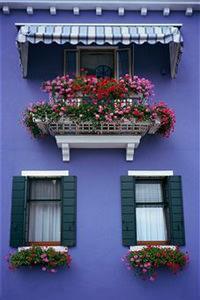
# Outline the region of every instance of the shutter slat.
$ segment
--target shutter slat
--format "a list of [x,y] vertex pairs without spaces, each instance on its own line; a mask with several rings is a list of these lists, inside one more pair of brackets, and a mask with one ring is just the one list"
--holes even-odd
[[26,199],[27,181],[26,177],[22,176],[14,176],[13,178],[12,191],[12,202],[11,219],[10,240],[10,246],[15,248],[21,246],[25,246],[25,228],[26,206]]
[[63,206],[62,210],[63,208],[63,214],[68,215],[73,215],[74,217],[76,210],[75,205],[71,206]]
[[135,245],[137,244],[136,233],[136,217],[135,196],[135,178],[131,176],[121,176],[121,195],[122,215],[122,237],[123,245],[126,246]]
[[76,210],[77,180],[75,176],[64,176],[66,177],[62,177],[62,217],[61,238],[61,242],[63,246],[75,246],[76,244]]
[[170,243],[175,245],[184,246],[185,244],[185,238],[184,221],[183,206],[182,191],[181,176],[170,176],[166,178],[166,194],[167,200],[169,204],[170,224]]

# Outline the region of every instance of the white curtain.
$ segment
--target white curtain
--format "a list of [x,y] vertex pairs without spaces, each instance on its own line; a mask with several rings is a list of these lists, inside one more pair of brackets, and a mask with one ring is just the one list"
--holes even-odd
[[30,199],[29,230],[29,241],[35,242],[39,242],[60,241],[61,237],[61,205],[60,201],[53,201],[57,199],[60,200],[61,195],[60,186],[60,180],[52,179],[32,179],[30,186]]
[[161,207],[137,207],[136,210],[137,233],[137,240],[140,241],[166,241],[167,239],[167,234],[165,218],[164,209]]
[[140,183],[136,184],[136,202],[162,202],[162,185],[159,183]]
[[46,200],[56,199],[60,199],[60,181],[55,179],[50,180],[48,179],[34,179],[36,180],[31,180],[30,191],[30,200],[43,200],[48,199]]
[[158,203],[158,205],[163,202],[162,185],[158,182],[152,183],[140,183],[136,184],[136,203],[140,204],[140,206],[142,202],[144,205],[136,208],[137,235],[137,241],[163,241],[167,240],[167,232],[165,216],[164,207],[154,207],[145,205],[145,203]]
[[35,242],[36,241],[41,241],[45,242],[52,241],[60,241],[61,237],[61,206],[60,202],[56,201],[32,201],[30,204],[29,228],[29,241]]

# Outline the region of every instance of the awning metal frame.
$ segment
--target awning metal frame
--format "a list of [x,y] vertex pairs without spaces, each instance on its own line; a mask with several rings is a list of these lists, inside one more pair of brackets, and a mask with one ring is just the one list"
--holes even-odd
[[[28,74],[28,57],[29,43],[35,44],[41,42],[48,44],[55,42],[62,45],[68,43],[75,45],[84,44],[89,46],[92,44],[103,45],[108,44],[113,46],[121,43],[125,45],[136,44],[142,44],[146,42],[150,44],[155,44],[159,42],[165,44],[169,44],[170,67],[171,71],[171,78],[175,78],[177,73],[178,67],[181,57],[183,45],[183,39],[180,30],[182,24],[107,24],[93,23],[87,24],[73,23],[69,24],[61,23],[16,23],[18,30],[17,41],[17,45],[19,52],[23,78],[26,78]],[[83,36],[79,35],[79,31],[83,30]]]

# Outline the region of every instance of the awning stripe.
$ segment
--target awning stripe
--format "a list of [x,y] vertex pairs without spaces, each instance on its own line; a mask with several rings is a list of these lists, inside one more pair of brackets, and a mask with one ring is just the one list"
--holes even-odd
[[123,25],[119,26],[109,25],[84,25],[86,24],[80,25],[55,25],[44,25],[33,25],[29,26],[25,25],[20,26],[17,38],[18,43],[22,43],[29,42],[34,44],[41,42],[48,44],[54,42],[58,44],[70,43],[74,45],[81,43],[88,45],[95,43],[98,45],[101,45],[107,43],[111,45],[115,45],[119,43],[126,45],[133,43],[142,44],[146,42],[152,44],[159,42],[165,44],[172,42],[179,43],[183,41],[179,28],[175,26],[163,26],[165,25],[157,26],[139,26]]

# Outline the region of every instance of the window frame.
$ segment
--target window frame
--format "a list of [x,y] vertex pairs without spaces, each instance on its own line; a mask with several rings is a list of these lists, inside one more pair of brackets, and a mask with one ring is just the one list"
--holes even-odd
[[68,74],[66,69],[67,53],[68,52],[75,52],[76,58],[76,72],[75,76],[78,76],[79,72],[78,71],[78,57],[77,48],[72,49],[68,48],[64,49],[64,63],[63,74],[66,75]]
[[[163,246],[171,244],[170,243],[170,223],[169,208],[165,200],[165,193],[163,184],[164,180],[167,176],[173,176],[174,172],[171,170],[158,170],[154,171],[148,170],[149,171],[133,170],[129,170],[128,172],[128,176],[132,176],[136,177],[136,182],[137,184],[140,180],[141,182],[142,183],[147,182],[145,183],[160,182],[162,185],[162,193],[163,199],[162,204],[165,209],[164,214],[165,212],[165,218],[167,234],[167,240],[165,241],[138,241],[137,239],[137,245],[139,246],[154,245],[159,245]],[[138,206],[137,200],[135,200],[135,208],[139,207]],[[137,220],[136,222],[136,231],[137,229]],[[148,205],[150,206],[152,203]]]
[[77,47],[72,49],[68,48],[64,49],[64,75],[68,74],[67,73],[66,64],[66,56],[69,51],[76,52],[76,76],[80,76],[81,53],[81,51],[95,51],[99,52],[104,51],[113,51],[114,55],[113,57],[114,73],[114,77],[112,78],[116,79],[119,78],[119,62],[118,64],[119,56],[119,51],[128,51],[129,65],[129,75],[134,75],[134,46],[132,43],[131,45],[124,47],[120,48],[119,46],[75,46]]
[[116,60],[116,64],[117,66],[116,77],[114,78],[119,79],[120,75],[119,77],[119,52],[124,51],[128,51],[128,52],[129,68],[128,66],[129,72],[127,73],[131,76],[134,76],[134,44],[130,44],[132,45],[129,45],[129,47],[122,48],[118,48],[116,52],[117,55]]
[[[30,201],[46,201],[46,199],[42,200],[36,200],[30,199],[30,183],[29,179],[44,179],[48,178],[49,180],[51,179],[55,179],[60,178],[60,180],[62,176],[69,176],[69,171],[34,171],[30,170],[32,171],[21,171],[21,176],[23,176],[27,177],[28,181],[27,186],[27,193],[26,198],[27,196],[26,203],[26,219],[25,223],[26,225],[25,232],[25,236],[27,245],[32,246],[36,245],[41,246],[61,246],[61,238],[60,241],[45,241],[47,242],[39,241],[29,241],[29,231],[30,211]],[[61,195],[60,200],[55,200],[61,202],[61,210],[62,208],[62,197]],[[54,199],[50,200],[47,201],[54,201]],[[62,219],[61,221],[61,227],[62,225]],[[62,231],[62,226],[61,229]]]
[[[137,202],[137,197],[136,200],[136,216],[137,214],[137,207],[162,207],[164,211],[164,215],[166,228],[167,232],[167,238],[166,240],[162,240],[154,241],[155,240],[147,241],[137,240],[137,245],[147,245],[151,244],[156,245],[168,245],[169,243],[169,225],[168,210],[168,206],[165,200],[165,193],[163,184],[164,184],[162,179],[156,178],[153,177],[153,178],[148,179],[144,177],[137,177],[136,180],[136,184],[140,184],[147,183],[145,184],[157,183],[161,184],[162,198],[162,202]],[[136,230],[137,228],[137,218],[136,220]]]
[[78,46],[77,49],[77,62],[78,76],[82,73],[80,72],[81,66],[81,52],[85,51],[92,52],[92,51],[97,53],[106,52],[113,52],[113,64],[114,78],[118,77],[117,76],[117,53],[118,47],[112,46],[114,47],[96,46]]
[[117,76],[117,53],[118,47],[116,46],[82,46],[77,46],[77,75],[80,76],[81,60],[81,51],[88,51],[101,52],[108,51],[113,52],[113,58],[114,74],[114,78],[118,77]]

